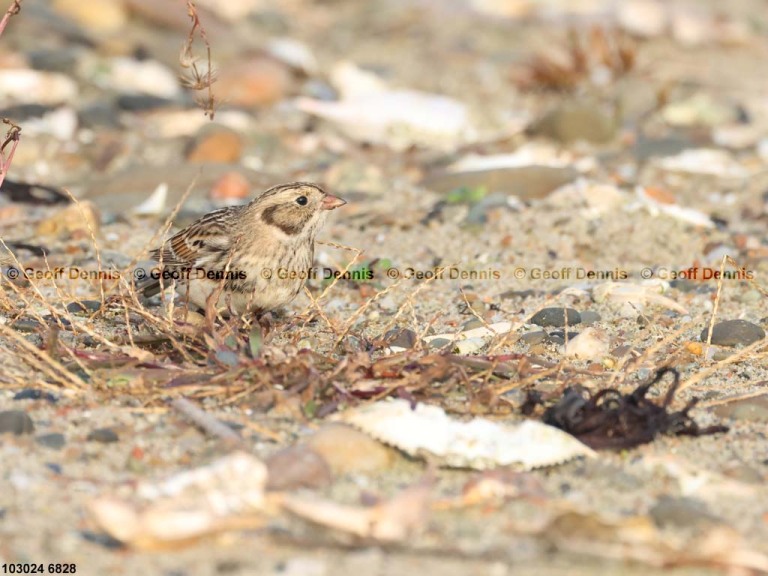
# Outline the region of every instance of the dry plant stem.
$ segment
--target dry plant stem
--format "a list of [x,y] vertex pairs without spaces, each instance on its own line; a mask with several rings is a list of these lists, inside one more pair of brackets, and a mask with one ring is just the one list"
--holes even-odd
[[0,21],[0,36],[3,33],[10,18],[20,12],[22,0],[13,0],[3,17]]
[[36,368],[51,378],[65,388],[73,388],[80,391],[85,390],[85,384],[71,373],[57,361],[50,357],[46,352],[39,349],[7,326],[0,324],[0,333],[17,343],[28,354],[23,356],[22,359],[34,368]]
[[768,348],[768,342],[765,340],[758,340],[749,346],[718,362],[700,371],[684,382],[681,383],[677,390],[676,400],[680,392],[696,384],[725,366],[741,361],[754,353],[755,355],[750,358],[753,361],[757,361],[768,356],[768,351],[763,351],[762,348]]
[[711,340],[714,326],[721,297],[723,282],[723,277],[726,260],[729,257],[726,255],[722,258],[720,270],[720,275],[718,280],[717,289],[713,310],[707,332],[706,344],[704,352],[704,357],[706,358],[709,349],[711,345]]
[[203,430],[208,434],[218,438],[234,446],[239,446],[243,444],[242,440],[232,429],[215,418],[186,398],[176,398],[169,400],[169,405],[182,414],[188,419]]
[[[0,185],[1,187],[7,173],[10,168],[18,143],[20,139],[21,128],[7,118],[3,118],[2,122],[10,126],[4,141],[0,146]],[[6,157],[6,149],[10,144],[10,149]],[[7,12],[3,22],[5,22],[8,16]]]
[[[207,90],[205,99],[200,98],[199,103],[210,120],[214,120],[216,103],[212,90],[212,85],[216,80],[214,71],[212,67],[211,48],[205,29],[202,25],[195,5],[192,0],[186,0],[188,14],[192,23],[187,39],[183,45],[179,64],[190,71],[190,77],[182,77],[182,84],[196,91]],[[206,47],[207,72],[203,73],[197,68],[197,58],[192,55],[196,31]]]

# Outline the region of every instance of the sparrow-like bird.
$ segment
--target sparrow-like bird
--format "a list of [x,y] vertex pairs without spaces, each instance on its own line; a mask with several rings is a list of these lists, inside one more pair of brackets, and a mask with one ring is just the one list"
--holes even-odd
[[345,200],[329,194],[315,184],[297,182],[273,187],[258,196],[247,205],[228,207],[211,212],[175,234],[162,245],[151,252],[151,257],[160,264],[137,288],[148,296],[175,282],[177,291],[183,299],[204,310],[211,295],[217,291],[216,308],[229,310],[239,315],[249,312],[259,314],[284,306],[296,297],[304,285],[313,263],[315,237],[329,211],[346,204]]

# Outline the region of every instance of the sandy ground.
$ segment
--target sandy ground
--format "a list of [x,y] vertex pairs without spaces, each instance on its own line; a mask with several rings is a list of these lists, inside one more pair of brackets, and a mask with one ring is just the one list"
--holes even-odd
[[[256,189],[293,178],[321,182],[350,203],[334,213],[318,239],[324,242],[316,250],[317,267],[343,270],[357,249],[373,268],[373,282],[309,282],[317,307],[303,294],[286,309],[254,360],[240,347],[235,365],[227,365],[223,335],[197,341],[192,363],[167,344],[128,343],[127,317],[134,335],[156,334],[144,315],[111,304],[92,317],[62,311],[73,298],[101,300],[96,284],[68,280],[4,290],[0,410],[24,411],[35,424],[32,433],[0,435],[0,571],[18,563],[75,564],[77,574],[233,574],[332,575],[437,572],[447,575],[570,574],[719,574],[744,563],[758,574],[768,554],[768,467],[765,345],[728,362],[743,346],[702,347],[700,337],[716,310],[716,321],[742,319],[764,329],[768,315],[765,244],[768,86],[760,71],[768,46],[762,2],[677,4],[682,13],[719,21],[692,47],[667,30],[633,42],[637,65],[629,72],[597,85],[583,77],[575,90],[553,91],[520,83],[535,55],[566,46],[568,24],[588,35],[597,14],[568,15],[559,2],[550,15],[518,19],[478,13],[459,2],[295,2],[263,9],[237,25],[209,24],[214,52],[222,45],[222,68],[247,59],[270,38],[288,36],[306,45],[319,63],[272,105],[239,108],[250,118],[240,134],[244,153],[228,166],[187,162],[187,151],[196,131],[175,137],[162,130],[174,107],[139,113],[122,111],[118,127],[95,126],[68,144],[32,133],[20,143],[14,178],[70,188],[79,198],[92,200],[100,212],[96,243],[82,226],[46,237],[38,226],[49,219],[65,221],[65,207],[3,202],[2,239],[46,246],[50,265],[95,269],[98,260],[122,268],[143,258],[174,203],[191,184],[191,198],[175,221],[188,222],[213,207],[209,192],[225,171],[240,171]],[[260,524],[159,551],[143,551],[109,539],[87,510],[95,498],[109,493],[128,498],[136,484],[204,465],[231,449],[168,407],[167,398],[183,394],[241,434],[244,449],[262,459],[322,432],[328,414],[364,400],[375,385],[446,408],[455,417],[485,416],[501,422],[520,421],[521,388],[555,396],[567,385],[580,384],[593,391],[612,384],[628,392],[666,365],[676,368],[683,384],[673,408],[701,399],[693,414],[700,426],[727,424],[728,433],[696,437],[663,435],[648,444],[520,474],[540,491],[448,511],[436,505],[409,538],[389,544],[351,536],[280,513]],[[467,103],[481,141],[468,144],[437,136],[435,143],[395,151],[385,144],[365,144],[290,106],[293,96],[333,90],[328,71],[341,59],[357,63],[393,85],[442,94]],[[369,368],[387,353],[379,339],[394,327],[427,337],[501,322],[513,325],[504,339],[481,341],[467,356],[502,357],[518,370],[512,377],[488,377],[464,368],[435,376],[421,365],[389,379]],[[322,456],[342,467],[311,496],[352,504],[391,497],[425,476],[426,464],[393,451],[382,461],[363,457],[365,442],[357,434]],[[77,44],[60,24],[44,48],[79,46],[76,59],[125,53],[143,45],[152,58],[173,66],[186,24],[167,30],[134,14],[117,41],[79,24],[91,44]],[[530,316],[545,307],[570,307],[590,315],[605,347],[591,359],[567,357],[559,328],[531,325]],[[552,153],[565,161],[549,170],[506,168],[495,174],[445,173],[445,167],[472,154],[509,154],[533,143],[545,150],[531,164],[545,164]],[[598,118],[610,124],[610,137],[601,142],[567,141],[543,128],[522,131],[550,111],[587,101],[587,121],[555,123],[590,139]],[[0,40],[18,54],[33,52],[35,31],[49,25],[31,0]],[[724,253],[750,272],[751,280],[685,279],[648,289],[646,271],[655,279],[671,280],[671,272],[719,270]],[[708,172],[715,162],[700,161],[687,173],[660,165],[682,149],[717,148],[739,169]],[[477,471],[436,468],[432,500],[459,498]],[[81,387],[49,364],[51,330],[45,326],[52,307],[71,323],[58,332],[60,363]],[[168,206],[159,216],[128,215],[162,181],[170,187]],[[667,105],[689,103],[696,94],[708,98],[701,120],[671,122]],[[75,105],[106,101],[112,87],[88,81],[73,67],[81,96]],[[386,270],[427,272],[449,265],[469,279],[393,279]],[[584,271],[613,273],[645,295],[639,300],[615,289],[599,296],[611,279],[579,278]],[[716,129],[736,125],[753,139],[735,148],[717,142]],[[168,389],[176,369],[208,374],[212,380]],[[655,206],[637,196],[636,185],[674,196]],[[663,212],[668,205],[698,212],[709,226]],[[117,441],[105,444],[88,436],[102,427],[116,432]],[[115,159],[97,169],[104,142],[113,142]],[[551,519],[567,508],[581,514],[572,526]],[[748,31],[737,42],[723,32],[728,21]],[[13,399],[20,390],[39,390],[49,398]],[[164,316],[158,300],[142,304],[149,315]],[[21,251],[19,258],[45,269],[45,260]],[[106,366],[95,354],[133,358]],[[424,346],[412,358],[452,352]],[[73,362],[64,349],[93,352]],[[49,434],[60,434],[64,442],[51,448]],[[587,326],[569,326],[568,341]],[[543,375],[536,362],[557,367]],[[485,199],[466,200],[479,187]],[[159,3],[168,14],[180,7]],[[223,103],[220,115],[238,107]]]

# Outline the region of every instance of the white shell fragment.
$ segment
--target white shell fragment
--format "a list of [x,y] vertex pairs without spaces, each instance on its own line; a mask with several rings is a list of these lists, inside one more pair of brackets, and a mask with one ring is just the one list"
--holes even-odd
[[643,207],[645,208],[654,216],[661,214],[674,218],[685,223],[708,228],[714,228],[715,224],[708,215],[695,209],[681,206],[677,204],[660,202],[647,192],[645,188],[641,186],[637,186],[635,190],[638,199]]
[[164,182],[159,184],[150,196],[140,204],[132,209],[131,211],[134,215],[149,216],[158,215],[162,213],[165,208],[167,199],[168,187],[167,183]]
[[751,174],[747,169],[732,158],[726,151],[714,149],[703,148],[686,150],[676,155],[662,158],[657,161],[657,165],[665,171],[708,176],[726,179],[746,178]]
[[179,473],[164,481],[156,483],[141,483],[135,494],[144,502],[140,506],[115,497],[103,496],[90,502],[89,511],[98,525],[113,537],[127,544],[142,548],[156,548],[184,542],[226,529],[257,525],[265,507],[266,466],[258,459],[243,452],[235,452],[203,467]]
[[592,297],[595,302],[611,302],[623,310],[625,316],[629,317],[643,311],[646,305],[655,305],[664,307],[684,315],[689,313],[687,309],[670,298],[661,294],[669,286],[666,282],[655,280],[649,280],[641,283],[627,283],[607,282],[592,288]]
[[445,96],[410,90],[392,90],[383,92],[366,94],[335,102],[324,101],[307,98],[297,98],[296,105],[300,110],[333,122],[352,139],[385,144],[396,150],[402,150],[414,145],[451,149],[470,139],[473,132],[466,106],[462,103]]
[[530,419],[516,425],[505,425],[479,417],[465,423],[451,418],[439,407],[420,403],[413,409],[408,401],[399,399],[379,402],[350,410],[339,415],[337,419],[358,429],[383,443],[393,446],[412,456],[437,457],[445,466],[462,468],[485,469],[515,464],[527,470],[534,468],[559,464],[580,456],[595,456],[594,451],[570,435],[558,429]]

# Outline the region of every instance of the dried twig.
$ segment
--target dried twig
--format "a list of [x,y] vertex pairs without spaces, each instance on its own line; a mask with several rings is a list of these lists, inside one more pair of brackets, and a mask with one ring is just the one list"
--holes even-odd
[[0,22],[0,34],[1,36],[10,18],[20,12],[22,0],[13,0],[13,1]]
[[[2,123],[9,125],[9,128],[5,138],[0,146],[0,186],[1,186],[11,165],[16,148],[20,139],[21,127],[20,127],[7,118],[2,118]],[[5,19],[4,17],[2,27],[4,27]],[[10,147],[7,153],[5,149]],[[1,34],[3,29],[0,29]]]
[[[188,72],[181,76],[182,85],[194,91],[206,91],[205,95],[197,97],[197,102],[203,109],[206,115],[212,120],[214,119],[216,103],[212,89],[212,85],[216,80],[216,73],[212,66],[211,53],[211,47],[205,29],[202,25],[195,4],[192,0],[187,0],[186,5],[192,24],[186,40],[183,45],[179,59],[180,66]],[[199,58],[193,54],[193,49],[196,33],[205,45],[206,55],[206,68],[203,72],[198,66]]]

